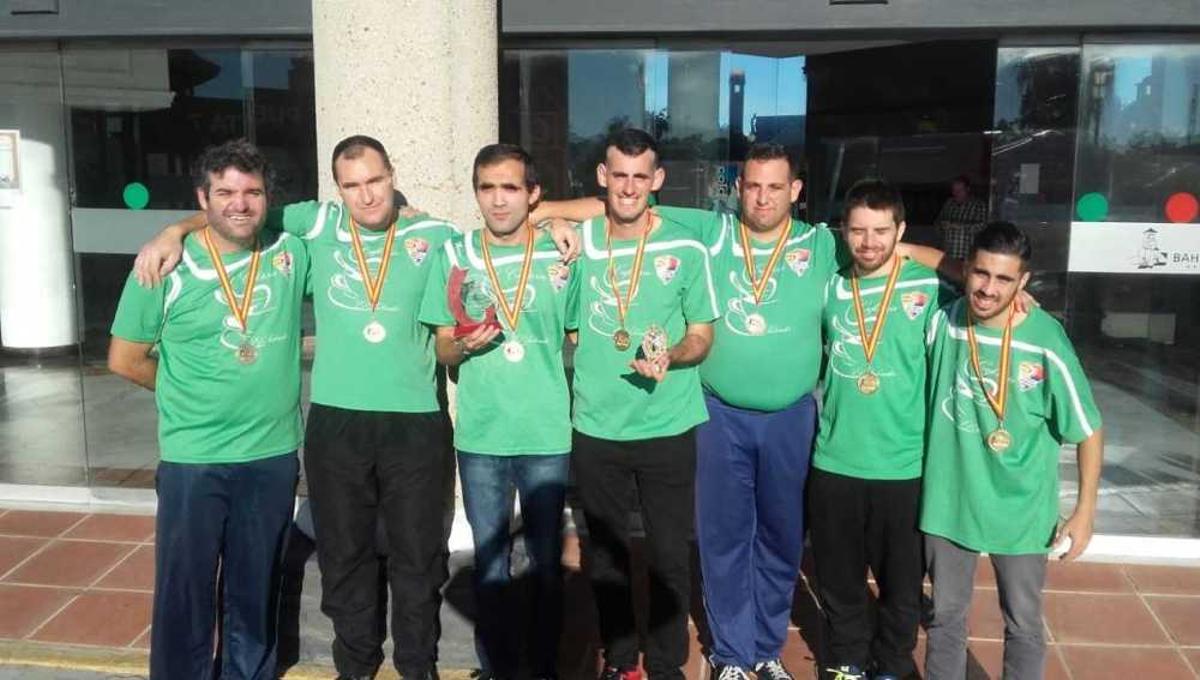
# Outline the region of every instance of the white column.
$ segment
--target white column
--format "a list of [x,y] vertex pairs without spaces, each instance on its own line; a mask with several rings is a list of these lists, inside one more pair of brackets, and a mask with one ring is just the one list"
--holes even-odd
[[0,129],[19,129],[20,191],[0,190],[0,248],[0,342],[5,348],[32,349],[77,345],[78,331],[75,304],[73,253],[69,215],[67,151],[57,52],[0,53]]
[[[321,169],[327,168],[332,147],[343,137],[359,133],[377,137],[389,149],[399,185],[413,205],[469,228],[479,221],[470,180],[473,157],[481,146],[498,140],[498,85],[497,2],[490,0],[313,0],[313,24],[318,150]],[[328,197],[335,193],[331,175],[321,172],[321,195]]]

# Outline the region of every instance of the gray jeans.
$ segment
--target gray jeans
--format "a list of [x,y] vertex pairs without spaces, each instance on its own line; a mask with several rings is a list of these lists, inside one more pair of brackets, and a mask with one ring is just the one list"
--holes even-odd
[[[941,537],[926,535],[925,540],[926,563],[933,587],[933,617],[929,624],[925,668],[926,680],[960,680],[966,677],[967,655],[967,620],[974,584],[978,553],[959,546]],[[1042,680],[1044,672],[1045,646],[1042,617],[1042,592],[1045,580],[1047,558],[1045,554],[991,555],[1005,627],[1002,677],[1009,680]]]

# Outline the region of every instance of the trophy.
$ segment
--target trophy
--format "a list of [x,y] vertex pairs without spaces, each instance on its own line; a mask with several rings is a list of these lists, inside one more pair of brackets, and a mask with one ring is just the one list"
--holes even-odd
[[[487,293],[475,282],[467,280],[468,270],[452,266],[447,287],[448,305],[456,321],[454,337],[458,338],[469,334],[482,327],[493,327],[500,330],[500,325],[497,320],[496,309]],[[484,315],[482,319],[474,319],[467,311],[467,305],[484,308]]]
[[653,362],[657,361],[667,354],[669,347],[669,339],[665,330],[656,325],[652,325],[645,330],[641,344],[642,351],[646,360]]

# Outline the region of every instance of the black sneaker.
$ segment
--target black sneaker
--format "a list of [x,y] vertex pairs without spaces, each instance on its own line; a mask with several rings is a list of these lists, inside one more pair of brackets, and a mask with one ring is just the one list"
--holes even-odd
[[748,672],[744,668],[729,664],[717,664],[713,666],[713,671],[711,676],[712,680],[751,680]]
[[777,658],[769,661],[759,663],[753,668],[758,680],[795,680],[794,676],[787,670],[783,664],[781,659]]
[[599,676],[599,680],[642,680],[642,675],[639,669],[635,667],[623,669],[611,666],[606,666]]
[[866,680],[866,676],[857,666],[851,665],[842,665],[834,667],[828,667],[822,670],[820,677],[823,680]]

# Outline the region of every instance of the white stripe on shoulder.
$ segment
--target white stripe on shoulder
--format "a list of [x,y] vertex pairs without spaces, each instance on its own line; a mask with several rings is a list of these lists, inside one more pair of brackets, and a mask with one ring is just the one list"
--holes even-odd
[[167,280],[168,289],[164,298],[163,311],[165,323],[166,314],[172,303],[177,300],[182,290],[183,282],[178,270],[174,270],[168,275]]
[[[483,261],[481,251],[478,244],[482,240],[484,228],[479,228],[464,234],[464,250],[471,266],[477,269],[482,269],[486,266]],[[492,259],[494,265],[500,266],[522,261],[524,257],[524,252],[498,257]],[[532,260],[560,259],[560,254],[555,250],[540,250],[535,247]]]
[[339,222],[342,212],[340,203],[329,201],[324,201],[321,204],[313,223],[308,232],[301,237],[307,240],[311,240],[316,238],[324,231],[325,225],[331,211],[335,213]]
[[1065,363],[1055,352],[1047,349],[1045,355],[1061,374],[1067,387],[1067,390],[1071,400],[1073,409],[1085,434],[1085,438],[1092,436],[1094,429],[1088,419],[1081,400],[1077,386]]
[[[940,280],[935,277],[896,282],[895,290],[918,287],[923,287],[940,284]],[[840,274],[837,278],[836,294],[837,300],[848,300],[852,299],[853,295],[852,291],[847,284],[848,279]],[[863,296],[882,293],[886,286],[886,284],[861,289],[860,291]]]
[[[194,259],[185,246],[183,250],[182,261],[196,279],[205,281],[218,279],[216,270],[202,265]],[[269,247],[261,251],[261,256],[265,256],[274,251],[281,248],[285,240],[295,237],[285,232],[279,232],[279,238]],[[240,259],[230,264],[225,265],[226,273],[231,274],[248,265],[251,255],[245,255]]]
[[[803,233],[789,238],[785,247],[785,249],[801,244],[811,239],[817,232],[818,226],[811,226],[808,230]],[[734,255],[740,257],[744,257],[744,250],[741,245],[740,239],[731,237],[731,245]],[[774,249],[774,244],[758,247],[752,246],[751,249],[755,255],[768,255],[772,253]],[[740,224],[734,227],[739,228]]]
[[[443,247],[447,255],[450,265],[456,268],[461,267],[456,251],[453,239],[446,239],[443,243]],[[464,236],[469,238],[469,233]]]

